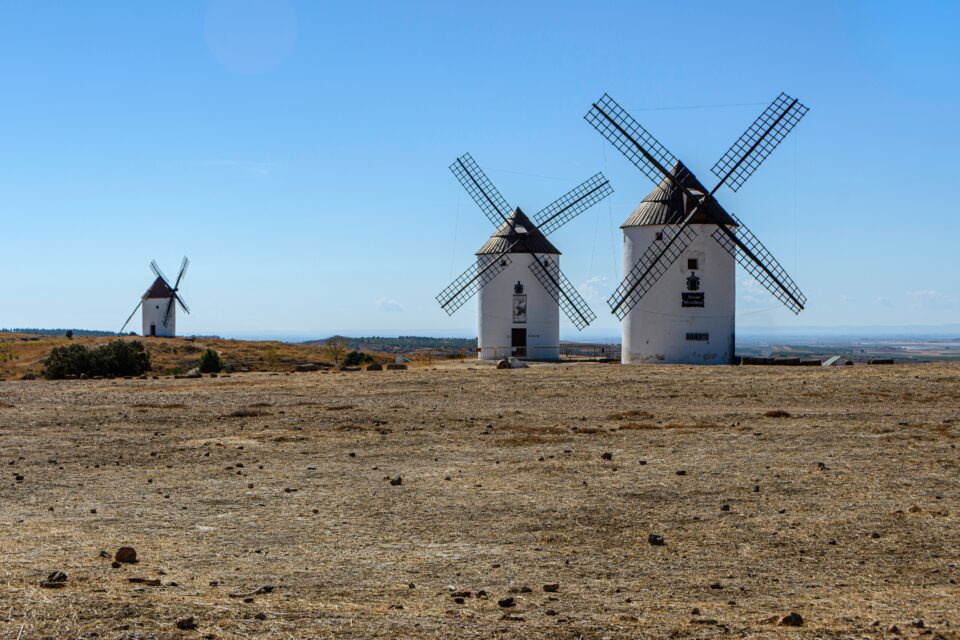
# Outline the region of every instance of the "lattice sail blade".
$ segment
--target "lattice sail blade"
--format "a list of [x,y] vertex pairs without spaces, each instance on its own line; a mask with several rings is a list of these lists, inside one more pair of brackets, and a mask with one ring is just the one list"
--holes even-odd
[[529,268],[551,296],[557,302],[564,313],[580,331],[596,319],[596,315],[566,276],[560,271],[559,264],[549,256],[541,254],[536,256],[534,260],[530,263]]
[[581,331],[592,322],[597,319],[597,316],[570,281],[560,270],[560,265],[550,256],[541,254],[536,256],[530,264],[530,269],[550,295],[557,303],[576,328]]
[[175,298],[175,295],[169,298],[163,318],[162,323],[163,327],[167,327],[173,311]]
[[608,300],[612,312],[622,320],[627,314],[655,284],[690,244],[697,234],[691,227],[679,224],[666,227],[662,232],[661,237],[652,243],[632,268]]
[[659,183],[677,162],[677,158],[671,153],[626,111],[621,107],[608,95],[604,94],[585,116],[585,120],[606,138],[629,160],[655,183]]
[[178,277],[174,286],[174,290],[177,290],[185,274],[190,263],[188,257],[184,256],[178,276]]
[[158,264],[157,264],[156,260],[152,260],[150,264],[151,269],[157,277],[161,278],[162,281],[169,286],[169,281],[160,269]]
[[499,227],[511,214],[513,210],[468,153],[456,160],[450,166],[451,171],[495,227]]
[[753,233],[734,215],[730,214],[732,218],[739,226],[734,229],[727,229],[730,233],[725,232],[723,228],[718,228],[712,235],[720,245],[724,247],[748,273],[789,309],[797,314],[804,309],[807,300],[805,296],[779,263]]
[[133,311],[127,319],[123,325],[118,333],[118,335],[122,334],[124,330],[143,303],[142,299],[136,306]]
[[450,316],[454,313],[484,286],[491,281],[512,262],[506,252],[499,255],[483,255],[478,257],[478,261],[470,266],[439,294],[435,298],[445,312]]
[[190,315],[190,310],[178,292],[175,296],[177,302],[183,311]]
[[535,221],[541,232],[548,235],[613,193],[610,183],[601,172],[594,176],[548,205],[535,215]]
[[710,170],[724,183],[735,192],[748,179],[805,115],[809,109],[796,99],[781,93],[726,152]]

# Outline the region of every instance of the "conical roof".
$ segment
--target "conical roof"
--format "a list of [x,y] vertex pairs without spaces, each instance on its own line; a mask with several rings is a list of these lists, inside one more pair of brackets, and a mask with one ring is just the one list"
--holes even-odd
[[560,252],[518,207],[511,215],[477,251],[475,255],[494,254],[499,254],[504,252],[513,245],[509,253],[536,253],[560,255]]
[[[684,203],[687,199],[683,191],[665,176],[662,181],[649,193],[626,221],[622,224],[620,228],[651,225],[661,225],[681,223],[695,203]],[[720,204],[713,200],[710,204],[697,210],[691,222],[695,224],[721,224],[732,225],[736,224]],[[708,191],[684,164],[678,161],[670,172],[678,182],[694,193],[706,194]]]
[[171,298],[174,294],[173,290],[164,282],[162,278],[157,277],[151,286],[144,294],[141,298],[146,299]]

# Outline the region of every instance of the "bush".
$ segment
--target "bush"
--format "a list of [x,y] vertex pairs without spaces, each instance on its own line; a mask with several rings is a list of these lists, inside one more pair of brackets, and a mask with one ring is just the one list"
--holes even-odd
[[343,366],[359,366],[365,363],[373,361],[373,358],[367,354],[353,350],[349,352],[345,357],[343,361]]
[[219,373],[223,368],[223,363],[219,354],[214,350],[208,348],[201,356],[198,363],[198,370],[202,373]]
[[44,362],[45,368],[43,375],[49,379],[62,379],[69,376],[79,376],[85,374],[89,376],[124,376],[141,375],[150,369],[150,359],[141,342],[137,341],[127,342],[115,340],[92,350],[80,344],[72,344],[62,347],[55,347]]

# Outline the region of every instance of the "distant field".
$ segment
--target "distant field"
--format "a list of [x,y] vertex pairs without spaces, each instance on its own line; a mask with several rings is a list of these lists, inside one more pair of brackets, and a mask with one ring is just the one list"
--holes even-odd
[[[0,381],[0,533],[0,638],[681,638],[755,637],[776,638],[960,638],[960,364],[825,368],[789,367],[626,367],[614,364],[535,365],[523,371],[447,362],[393,372],[235,374],[213,380]],[[136,548],[140,562],[112,568],[113,553],[126,544]],[[777,619],[793,611],[803,618],[800,627],[777,626]],[[39,586],[56,570],[67,574],[59,589]],[[191,618],[198,629],[179,631],[175,622]]]

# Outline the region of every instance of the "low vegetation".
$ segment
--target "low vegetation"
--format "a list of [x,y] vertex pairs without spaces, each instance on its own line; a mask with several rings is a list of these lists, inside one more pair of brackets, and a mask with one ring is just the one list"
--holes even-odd
[[70,377],[91,376],[128,376],[141,375],[150,369],[150,357],[141,342],[137,341],[126,342],[121,340],[116,340],[92,349],[79,343],[54,348],[44,362],[43,376],[49,379],[62,379]]
[[198,363],[198,370],[202,373],[218,373],[223,370],[224,367],[223,362],[218,352],[212,349],[208,348],[201,356]]

